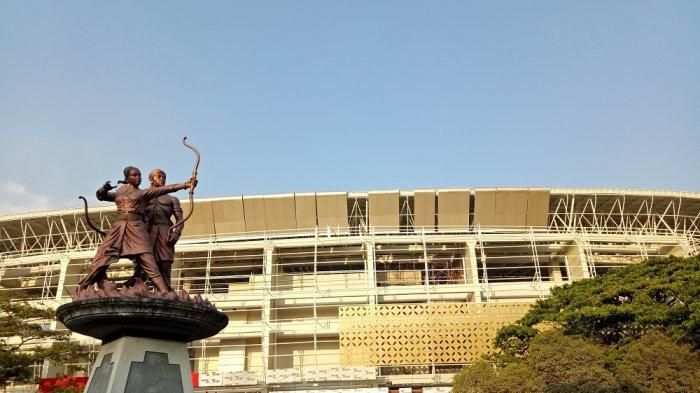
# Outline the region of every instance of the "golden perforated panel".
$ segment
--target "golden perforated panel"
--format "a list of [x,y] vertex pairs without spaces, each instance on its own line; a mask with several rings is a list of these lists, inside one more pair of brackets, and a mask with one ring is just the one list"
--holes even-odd
[[432,363],[453,364],[471,363],[492,349],[491,343],[498,329],[502,326],[516,321],[526,313],[531,304],[520,303],[479,304],[473,303],[434,303],[430,304],[339,307],[340,339],[340,356],[342,365],[385,365],[428,364]]

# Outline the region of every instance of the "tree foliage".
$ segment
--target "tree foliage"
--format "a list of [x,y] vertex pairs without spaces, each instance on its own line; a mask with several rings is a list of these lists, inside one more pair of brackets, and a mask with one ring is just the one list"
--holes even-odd
[[[87,349],[75,343],[68,341],[70,332],[66,331],[54,331],[45,325],[54,319],[54,310],[32,306],[28,302],[10,298],[9,292],[0,292],[0,386],[4,386],[10,379],[22,381],[28,380],[31,376],[29,367],[34,364],[43,362],[46,358],[60,363],[68,363],[77,362],[87,356]],[[46,341],[54,341],[53,345],[45,346]]]
[[494,345],[501,350],[503,355],[510,357],[521,356],[525,353],[528,348],[530,340],[538,333],[537,329],[527,326],[516,324],[511,324],[500,329],[494,341]]
[[700,274],[700,261],[698,257],[684,259],[671,257],[644,262],[613,271],[605,275],[553,289],[551,297],[540,301],[517,323],[503,327],[494,339],[494,345],[500,351],[463,370],[455,378],[454,389],[455,393],[504,392],[700,392]]
[[597,393],[618,391],[619,387],[608,365],[609,354],[600,346],[579,338],[566,336],[559,330],[551,330],[537,335],[532,341],[525,356],[506,364],[494,364],[484,360],[476,363],[457,374],[453,388],[456,393],[468,393],[493,392],[497,393],[520,392],[550,392],[554,393],[581,392]]
[[577,337],[566,336],[559,330],[551,330],[539,334],[532,339],[527,355],[522,363],[530,366],[544,382],[548,392],[613,392],[619,390],[613,375],[609,369],[609,352],[606,348]]
[[486,393],[495,392],[496,380],[496,372],[493,365],[485,360],[481,360],[469,367],[462,370],[462,371],[455,375],[453,385],[453,392],[458,393]]
[[640,392],[663,392],[676,393],[696,391],[700,390],[700,354],[690,351],[687,347],[677,345],[664,335],[658,332],[652,332],[632,343],[621,351],[621,360],[616,367],[616,373],[622,385],[627,387],[627,391]]
[[493,386],[494,391],[501,393],[509,393],[513,392],[526,393],[536,393],[544,391],[545,387],[545,380],[540,373],[529,364],[525,363],[519,363],[515,362],[508,365],[498,371],[495,382]]
[[[607,344],[623,343],[638,338],[646,331],[661,329],[675,341],[689,344],[696,349],[700,348],[700,257],[684,258],[671,257],[651,260],[619,269],[592,279],[581,280],[569,285],[552,289],[551,297],[540,301],[521,319],[519,326],[532,327],[541,322],[552,322],[561,326],[567,334],[577,334]],[[499,341],[507,341],[507,330],[503,330],[499,336]]]

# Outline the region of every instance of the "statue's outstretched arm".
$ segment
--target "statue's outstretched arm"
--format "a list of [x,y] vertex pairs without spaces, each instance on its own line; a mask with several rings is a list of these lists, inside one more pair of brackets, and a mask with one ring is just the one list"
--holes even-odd
[[158,197],[159,196],[185,189],[189,188],[189,182],[185,183],[181,183],[171,184],[165,185],[161,187],[150,187],[143,190],[143,196],[146,200],[150,200]]

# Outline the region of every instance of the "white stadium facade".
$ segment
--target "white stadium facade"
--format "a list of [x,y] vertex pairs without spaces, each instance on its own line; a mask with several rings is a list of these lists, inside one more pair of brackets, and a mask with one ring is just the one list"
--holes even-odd
[[[313,193],[196,199],[194,211],[176,248],[177,254],[173,270],[173,287],[206,297],[230,317],[229,327],[210,339],[190,343],[190,359],[201,391],[282,391],[331,393],[417,392],[434,393],[448,390],[455,372],[489,350],[494,333],[501,325],[517,320],[535,300],[548,296],[550,288],[601,274],[613,268],[660,256],[690,256],[700,252],[700,193],[609,189],[468,188],[434,190]],[[29,296],[35,304],[55,308],[69,300],[102,238],[86,224],[82,208],[10,215],[0,217],[0,290]],[[90,218],[106,230],[117,215],[113,206],[92,208]],[[124,259],[110,268],[109,276],[119,283],[132,274],[132,263]],[[36,375],[54,376],[67,366],[44,363],[35,368]],[[76,334],[72,337],[98,350],[100,342]],[[45,321],[48,329],[63,329],[56,321]]]

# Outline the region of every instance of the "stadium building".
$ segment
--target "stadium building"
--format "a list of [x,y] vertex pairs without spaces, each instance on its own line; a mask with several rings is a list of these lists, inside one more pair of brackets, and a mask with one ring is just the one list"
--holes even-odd
[[[500,326],[517,320],[535,300],[548,296],[550,288],[604,273],[608,270],[657,256],[688,256],[700,252],[700,193],[628,190],[516,188],[464,189],[402,191],[313,193],[216,198],[195,200],[194,214],[186,224],[173,270],[173,287],[207,297],[231,318],[228,326],[217,336],[190,344],[191,363],[201,391],[282,391],[331,393],[417,392],[434,393],[448,390],[455,372],[490,349],[492,337]],[[82,209],[0,216],[0,290],[29,293],[35,303],[54,308],[68,301],[101,239],[86,223]],[[91,209],[91,221],[108,229],[117,212],[110,206]],[[120,283],[132,274],[132,263],[124,259],[110,268],[109,277]],[[36,375],[53,376],[66,365],[37,364]],[[96,348],[100,343],[76,334],[74,338]],[[62,329],[56,322],[46,321],[47,328]]]

